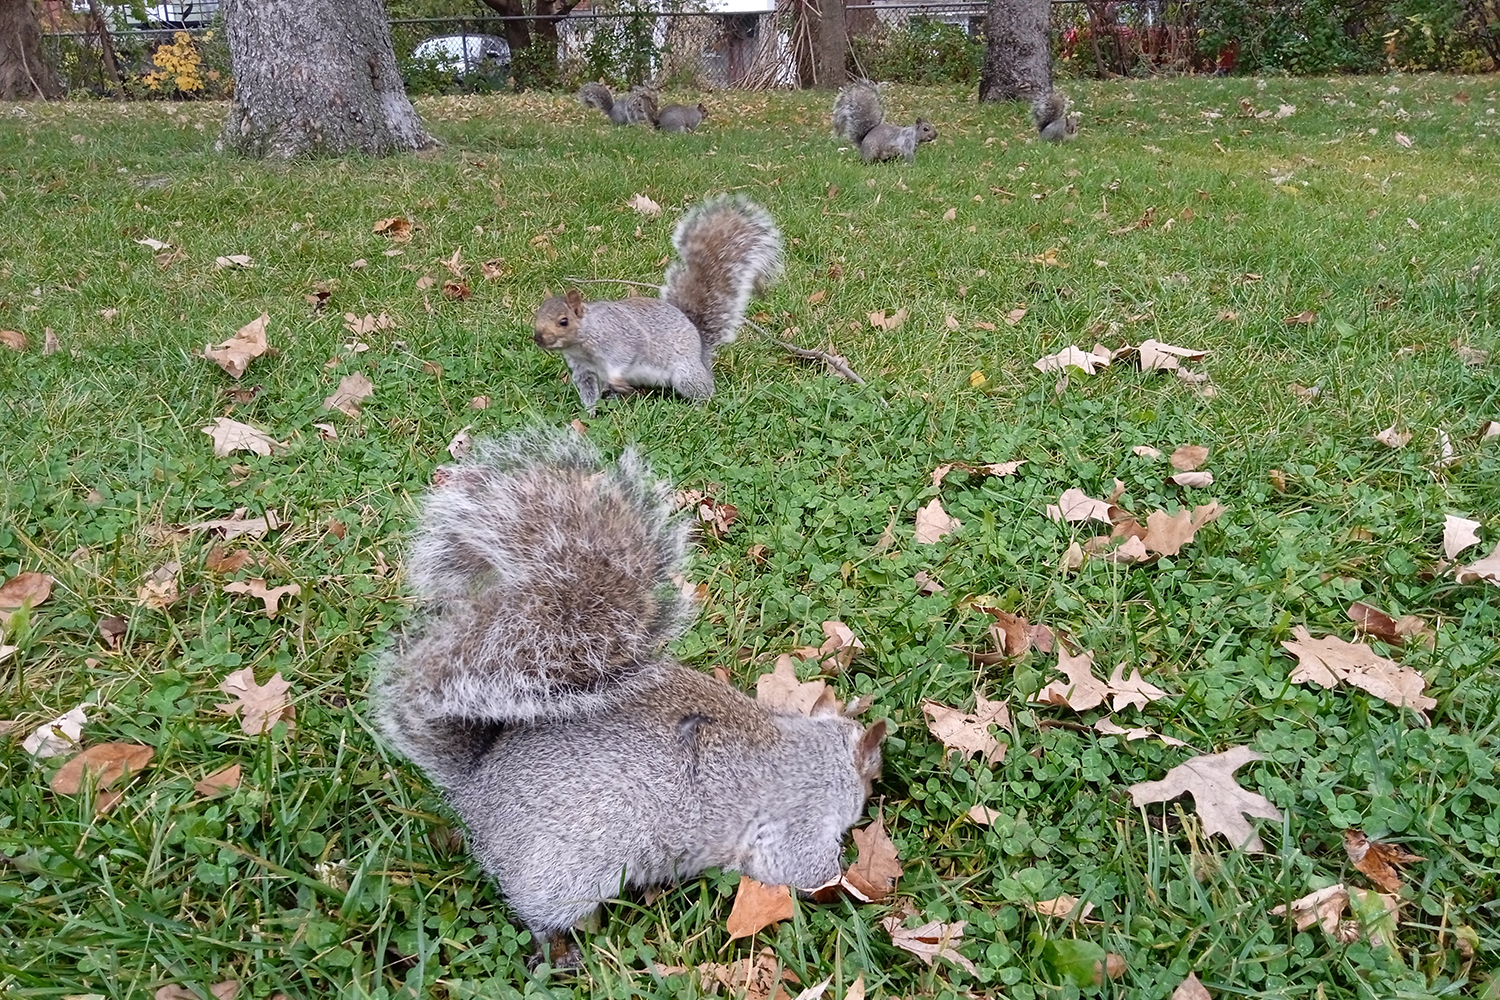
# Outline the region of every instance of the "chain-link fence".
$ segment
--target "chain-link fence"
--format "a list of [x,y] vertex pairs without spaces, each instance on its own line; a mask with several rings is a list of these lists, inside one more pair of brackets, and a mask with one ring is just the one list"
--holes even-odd
[[[777,0],[776,9],[758,13],[663,12],[651,13],[575,12],[557,20],[559,83],[568,88],[590,79],[702,88],[796,87],[811,80],[813,60],[808,0]],[[221,25],[200,15],[149,27],[102,30],[84,21],[46,35],[46,56],[71,94],[220,98],[229,92],[231,67]],[[982,62],[986,5],[978,0],[855,3],[846,8],[852,74],[909,83],[975,83]],[[1052,35],[1061,74],[1120,75],[1205,68],[1205,60],[1194,51],[1193,5],[1163,0],[1053,0]],[[480,16],[392,20],[392,40],[406,86],[414,93],[466,92],[505,89],[512,78],[516,29],[536,35],[532,19]]]

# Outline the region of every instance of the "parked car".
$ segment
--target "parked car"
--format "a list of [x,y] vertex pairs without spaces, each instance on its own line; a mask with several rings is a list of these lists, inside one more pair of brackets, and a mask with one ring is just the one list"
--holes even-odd
[[506,40],[496,36],[470,34],[437,36],[426,39],[418,44],[413,51],[413,60],[430,63],[433,67],[452,73],[457,80],[471,75],[503,79],[509,75],[511,58],[510,48]]

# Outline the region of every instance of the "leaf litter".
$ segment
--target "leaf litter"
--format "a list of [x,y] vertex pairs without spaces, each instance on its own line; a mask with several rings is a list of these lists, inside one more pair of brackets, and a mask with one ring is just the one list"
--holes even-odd
[[1289,679],[1294,683],[1312,683],[1325,689],[1336,687],[1340,681],[1359,688],[1390,704],[1413,709],[1425,719],[1425,713],[1436,706],[1436,700],[1421,694],[1426,682],[1420,673],[1379,655],[1368,647],[1329,636],[1315,639],[1304,626],[1295,626],[1292,639],[1281,644],[1299,660]]

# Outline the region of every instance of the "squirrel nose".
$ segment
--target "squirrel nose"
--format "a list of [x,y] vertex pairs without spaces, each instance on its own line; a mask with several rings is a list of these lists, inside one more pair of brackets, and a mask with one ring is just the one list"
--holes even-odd
[[543,333],[539,330],[534,332],[533,339],[535,344],[540,347],[546,347]]

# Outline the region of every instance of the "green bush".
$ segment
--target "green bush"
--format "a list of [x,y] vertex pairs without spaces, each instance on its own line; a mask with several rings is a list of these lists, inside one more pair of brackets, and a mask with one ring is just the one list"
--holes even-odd
[[872,31],[855,36],[851,43],[852,71],[867,78],[910,84],[977,84],[984,55],[983,40],[972,37],[962,26],[922,17],[913,17],[903,26],[879,25]]

